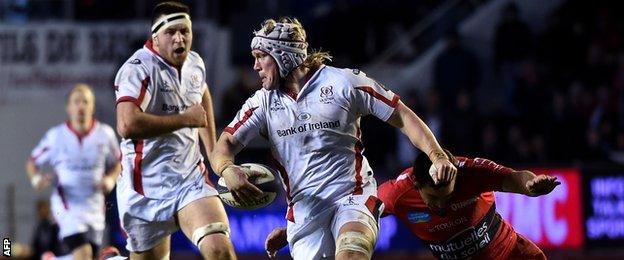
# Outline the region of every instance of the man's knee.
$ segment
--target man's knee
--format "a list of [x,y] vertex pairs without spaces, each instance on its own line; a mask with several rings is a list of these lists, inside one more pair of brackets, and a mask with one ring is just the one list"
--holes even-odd
[[193,231],[192,238],[193,243],[199,248],[201,248],[201,243],[207,236],[215,234],[219,234],[224,236],[229,239],[230,230],[227,224],[220,222],[215,222],[198,228]]
[[343,252],[346,253],[359,253],[364,255],[369,260],[372,256],[373,251],[375,244],[375,239],[370,236],[365,234],[361,232],[353,231],[348,231],[339,235],[336,242],[336,255],[337,255]]
[[198,228],[193,232],[192,239],[195,244],[205,257],[211,259],[229,259],[233,257],[233,249],[229,240],[229,235],[230,231],[228,225],[222,222],[215,222],[202,227]]

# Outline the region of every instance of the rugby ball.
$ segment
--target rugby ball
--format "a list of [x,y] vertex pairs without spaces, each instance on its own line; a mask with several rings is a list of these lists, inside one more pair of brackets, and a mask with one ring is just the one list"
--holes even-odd
[[248,178],[250,182],[264,192],[263,194],[252,202],[246,203],[238,201],[233,197],[231,192],[228,189],[223,178],[219,178],[216,186],[220,199],[226,204],[235,208],[250,210],[264,207],[270,204],[278,195],[281,189],[281,183],[278,177],[277,171],[263,164],[251,163],[247,163],[240,165],[245,171],[258,172],[262,174],[261,176]]

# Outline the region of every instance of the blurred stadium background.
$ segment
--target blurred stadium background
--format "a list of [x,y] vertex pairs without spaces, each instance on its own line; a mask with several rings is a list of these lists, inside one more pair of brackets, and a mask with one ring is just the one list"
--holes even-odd
[[[288,15],[300,18],[307,30],[311,48],[328,50],[336,57],[331,65],[361,69],[393,90],[426,121],[443,145],[458,155],[486,157],[507,165],[557,175],[564,183],[552,194],[537,199],[498,193],[497,207],[518,231],[539,244],[551,259],[624,259],[624,55],[624,1],[540,0],[448,0],[444,1],[296,0],[186,1],[192,11],[195,49],[205,60],[220,131],[232,118],[244,100],[259,86],[249,51],[250,34],[266,18]],[[47,200],[49,193],[36,193],[30,186],[22,167],[30,151],[49,127],[65,120],[64,104],[66,94],[75,83],[86,82],[95,88],[97,101],[96,116],[99,120],[114,125],[114,106],[113,77],[120,64],[148,38],[150,10],[159,0],[0,0],[0,203],[0,235],[27,247],[32,243],[36,226],[46,214],[37,208],[37,201]],[[391,178],[408,165],[417,152],[400,133],[376,119],[366,118],[362,124],[365,153],[375,171],[379,183]],[[274,227],[284,225],[284,199],[280,198],[269,207],[254,211],[242,211],[228,208],[235,247],[243,259],[257,259],[264,256],[264,238]],[[392,218],[384,218],[375,259],[411,259],[428,256],[421,243]],[[107,242],[123,249],[124,239],[119,229],[114,195],[110,195],[107,204]],[[199,258],[189,243],[178,232],[172,241],[173,259]],[[240,162],[266,162],[267,145],[260,140],[240,156]],[[28,251],[14,247],[14,254]],[[285,249],[280,256],[288,258]]]

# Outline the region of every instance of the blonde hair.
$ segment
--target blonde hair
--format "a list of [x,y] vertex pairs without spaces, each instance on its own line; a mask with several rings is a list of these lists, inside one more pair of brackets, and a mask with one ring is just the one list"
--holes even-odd
[[[281,23],[287,23],[293,25],[294,29],[292,37],[293,40],[305,42],[307,37],[306,32],[301,23],[297,18],[286,17],[282,17],[277,20],[273,19],[268,19],[263,22],[260,30],[263,30],[265,35],[267,35],[272,32],[278,22]],[[303,61],[302,65],[309,68],[317,67],[323,64],[327,61],[331,61],[332,57],[330,53],[326,51],[322,51],[320,50],[313,50],[308,54],[306,59]]]
[[69,100],[74,93],[81,92],[91,96],[94,104],[95,102],[95,96],[93,91],[91,87],[88,85],[84,83],[78,83],[72,88],[68,94],[67,99],[68,103],[69,101]]

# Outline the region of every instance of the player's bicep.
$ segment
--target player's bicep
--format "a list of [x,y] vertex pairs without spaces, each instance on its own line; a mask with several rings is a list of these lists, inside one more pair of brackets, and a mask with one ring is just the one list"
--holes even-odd
[[391,125],[397,128],[401,129],[405,126],[405,122],[418,116],[401,101],[399,101],[396,108],[386,122]]

